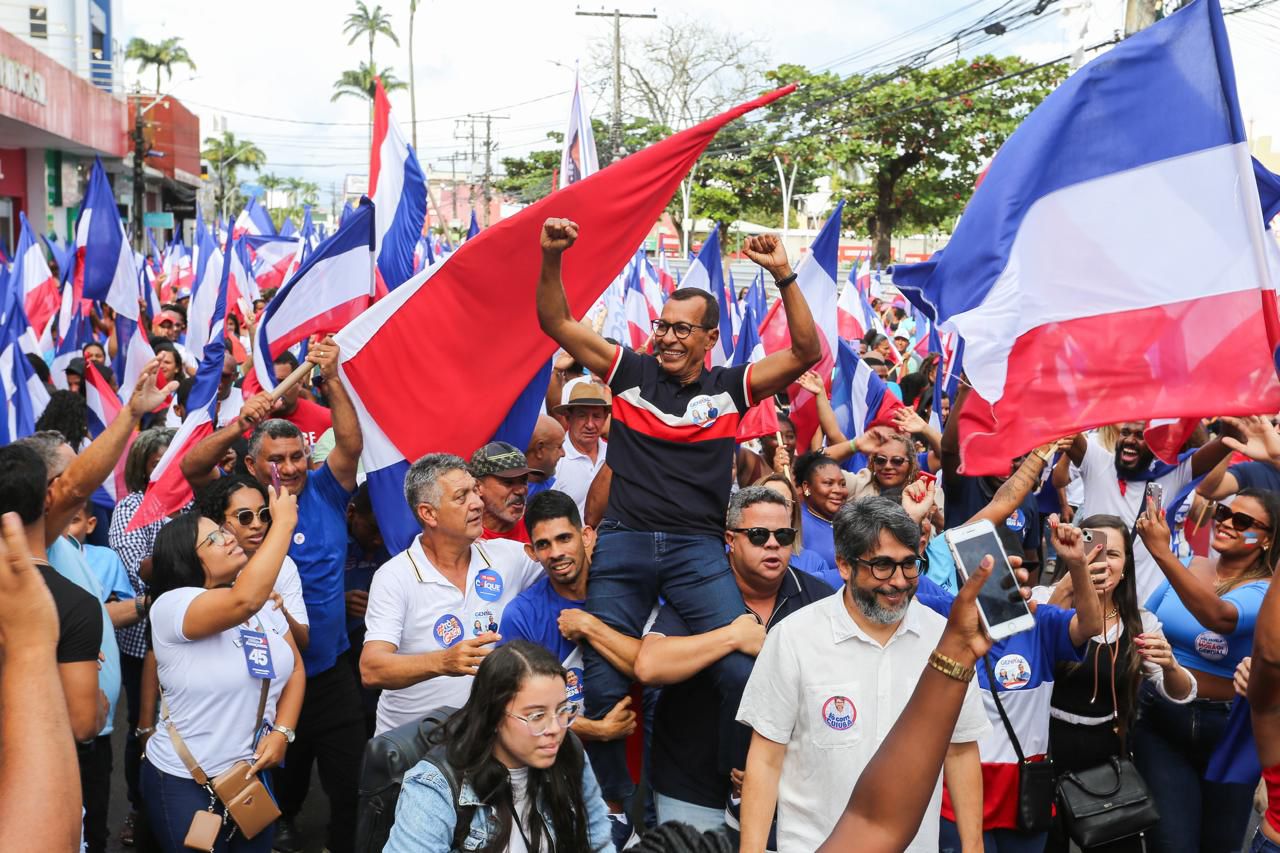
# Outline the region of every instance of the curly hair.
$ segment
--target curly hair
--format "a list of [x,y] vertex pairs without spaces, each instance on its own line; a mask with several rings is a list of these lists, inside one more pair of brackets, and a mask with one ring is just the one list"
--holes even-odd
[[54,391],[45,410],[34,426],[37,431],[51,430],[60,433],[68,444],[74,449],[78,451],[88,434],[87,407],[84,397],[77,393],[66,390]]

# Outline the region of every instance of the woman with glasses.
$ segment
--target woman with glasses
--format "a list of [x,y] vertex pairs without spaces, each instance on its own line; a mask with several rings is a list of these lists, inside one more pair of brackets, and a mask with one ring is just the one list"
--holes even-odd
[[[211,779],[241,760],[249,762],[254,772],[279,765],[294,734],[305,690],[305,672],[287,623],[270,599],[297,521],[297,497],[285,491],[273,493],[270,506],[274,524],[251,559],[230,531],[195,511],[183,514],[160,530],[156,538],[150,587],[153,598],[149,613],[163,704],[155,733],[146,744],[140,782],[148,820],[164,852],[179,853],[196,811],[225,812],[221,802],[193,779],[183,748]],[[226,820],[215,849],[221,851],[271,851],[274,834],[272,826],[247,840],[232,821]]]
[[605,803],[580,743],[568,730],[579,712],[578,704],[566,701],[566,674],[557,659],[544,647],[517,639],[491,652],[479,666],[467,703],[433,734],[433,746],[426,758],[405,774],[386,853],[435,853],[452,850],[564,853],[601,852],[613,849]]
[[833,520],[836,513],[846,502],[849,496],[845,483],[844,473],[836,461],[822,453],[816,452],[801,457],[796,463],[794,474],[802,496],[801,517],[801,529],[803,537],[809,547],[831,566],[836,566],[833,527]]
[[1175,657],[1196,681],[1197,700],[1178,706],[1148,689],[1141,697],[1134,744],[1136,765],[1146,780],[1160,780],[1150,787],[1162,820],[1147,836],[1149,851],[1203,850],[1208,853],[1239,849],[1248,822],[1254,784],[1213,783],[1205,779],[1206,765],[1225,734],[1233,695],[1233,674],[1241,659],[1250,655],[1259,612],[1275,566],[1280,530],[1280,494],[1245,488],[1229,506],[1220,504],[1215,514],[1211,544],[1218,557],[1191,557],[1185,566],[1172,552],[1170,528],[1160,507],[1150,507],[1137,519],[1137,531],[1166,579],[1151,596],[1146,605],[1163,624]]
[[[247,556],[255,556],[272,524],[267,488],[254,479],[239,474],[220,477],[202,491],[198,499],[199,508],[203,515],[221,524],[223,528],[233,534]],[[280,612],[285,616],[294,639],[300,650],[305,650],[309,644],[309,623],[299,573],[293,559],[285,555],[273,590],[280,598]]]

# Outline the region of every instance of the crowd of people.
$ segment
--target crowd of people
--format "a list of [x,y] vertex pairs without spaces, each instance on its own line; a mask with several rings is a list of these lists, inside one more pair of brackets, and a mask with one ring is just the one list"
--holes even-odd
[[[182,510],[149,524],[133,524],[181,417],[199,355],[184,348],[185,305],[165,306],[151,331],[155,354],[116,419],[92,439],[87,426],[85,364],[104,372],[115,339],[85,344],[31,435],[0,447],[0,641],[0,849],[105,850],[112,833],[139,851],[298,851],[316,847],[298,825],[307,798],[323,797],[328,851],[920,851],[1280,851],[1280,602],[1268,584],[1280,553],[1280,430],[1272,416],[1208,418],[1174,464],[1154,457],[1141,420],[1081,431],[1011,459],[1005,477],[962,474],[958,421],[966,386],[946,403],[941,429],[929,424],[942,355],[912,356],[912,319],[898,304],[876,303],[885,330],[856,343],[904,405],[866,431],[846,436],[832,407],[830,380],[814,372],[823,344],[780,240],[750,237],[742,252],[771,275],[785,309],[791,344],[747,366],[707,367],[720,330],[718,301],[702,289],[674,289],[641,352],[606,339],[571,314],[559,271],[579,232],[570,220],[546,221],[536,302],[540,327],[559,348],[544,411],[524,447],[491,440],[464,456],[430,452],[408,467],[403,498],[421,530],[397,553],[385,542],[360,462],[364,438],[334,337],[314,338],[304,354],[314,373],[279,393],[243,394],[252,333],[225,355],[215,429],[175,461],[195,496]],[[379,771],[380,743],[415,746],[379,835],[363,781]],[[1065,791],[1113,771],[1124,825],[1100,836]],[[977,601],[989,580],[1033,614],[1032,628],[991,640]],[[1002,543],[978,565],[958,565],[947,532],[989,523]],[[814,396],[819,428],[802,436],[785,410],[793,385]],[[778,431],[741,442],[740,423],[757,404],[778,405]],[[127,783],[128,820],[108,826],[110,789],[118,771]],[[274,362],[277,379],[297,378],[298,359],[288,352]],[[1250,838],[1256,800],[1264,814]]]

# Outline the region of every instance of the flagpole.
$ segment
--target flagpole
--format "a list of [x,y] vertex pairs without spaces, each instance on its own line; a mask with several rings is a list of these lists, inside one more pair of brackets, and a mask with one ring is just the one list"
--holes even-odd
[[312,362],[304,362],[296,368],[284,379],[277,384],[270,392],[270,396],[273,401],[281,398],[288,390],[301,381],[313,367]]

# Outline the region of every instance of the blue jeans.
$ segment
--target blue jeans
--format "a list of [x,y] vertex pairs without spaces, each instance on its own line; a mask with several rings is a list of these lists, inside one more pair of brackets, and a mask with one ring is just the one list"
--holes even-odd
[[680,800],[655,792],[655,797],[659,823],[676,821],[688,824],[701,832],[717,831],[725,828],[724,808],[709,808]]
[[1254,785],[1209,783],[1204,780],[1205,768],[1226,727],[1230,703],[1197,699],[1182,706],[1161,698],[1151,688],[1144,686],[1139,704],[1139,717],[1132,736],[1135,765],[1148,784],[1161,819],[1146,835],[1148,853],[1174,853],[1194,849],[1206,853],[1224,853],[1239,850],[1249,821]]
[[[592,560],[586,610],[612,628],[632,637],[638,637],[659,596],[677,611],[692,633],[701,634],[724,626],[746,611],[728,562],[723,541],[715,536],[633,531],[608,518],[601,523]],[[754,661],[742,653],[732,653],[713,664],[709,671],[720,698],[721,768],[726,777],[732,767],[744,767],[746,738],[733,737],[739,727],[735,716]],[[615,669],[588,644],[584,648],[585,712],[589,719],[601,719],[628,692],[629,679]],[[625,800],[634,788],[627,770],[623,740],[586,744],[606,801]],[[741,748],[742,757],[734,757]]]
[[1264,835],[1260,828],[1255,833],[1248,848],[1251,853],[1280,853],[1280,846]]
[[[1048,832],[1027,833],[1012,829],[992,829],[983,832],[984,853],[1043,853],[1048,839]],[[941,817],[940,822],[939,847],[940,853],[959,853],[962,849],[957,825],[952,821]]]
[[[209,792],[191,779],[174,776],[160,771],[143,759],[140,769],[140,788],[149,824],[164,853],[188,853],[183,843],[195,812],[207,810],[213,797]],[[245,839],[233,822],[228,819],[214,849],[214,853],[270,853],[275,833],[274,825],[269,826],[251,840]],[[215,800],[215,810],[221,815],[226,809]]]

